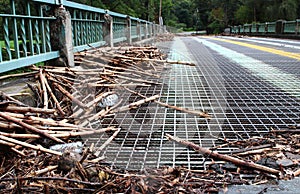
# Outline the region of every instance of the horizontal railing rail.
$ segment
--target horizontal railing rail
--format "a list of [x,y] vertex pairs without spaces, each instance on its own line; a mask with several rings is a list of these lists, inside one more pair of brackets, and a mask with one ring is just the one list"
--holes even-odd
[[[132,43],[134,41],[138,41],[152,37],[159,33],[164,33],[166,28],[157,24],[126,15],[65,0],[10,0],[8,4],[1,5],[8,11],[0,11],[0,73],[42,62],[64,58],[64,65],[68,64],[72,66],[72,61],[69,56],[71,51],[73,53],[96,47],[105,46],[103,45],[112,46],[117,43],[124,42]],[[68,17],[70,17],[70,21],[68,26]]]
[[300,38],[300,19],[296,19],[298,20],[291,21],[279,20],[275,22],[255,23],[251,24],[247,24],[236,26],[231,26],[231,33],[235,34],[258,35],[276,35],[276,36],[280,35],[284,36],[285,35],[289,36],[298,37]]

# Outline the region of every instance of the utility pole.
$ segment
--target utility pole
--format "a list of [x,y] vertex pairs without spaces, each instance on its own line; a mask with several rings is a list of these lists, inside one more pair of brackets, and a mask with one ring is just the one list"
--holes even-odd
[[159,24],[162,25],[163,25],[162,14],[162,0],[160,0],[159,14]]

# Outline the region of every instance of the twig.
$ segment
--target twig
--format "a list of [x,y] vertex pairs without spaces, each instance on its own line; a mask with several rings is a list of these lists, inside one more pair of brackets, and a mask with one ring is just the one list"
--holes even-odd
[[109,137],[109,139],[107,139],[107,141],[102,144],[95,153],[94,155],[97,157],[99,157],[99,155],[104,148],[117,136],[121,129],[122,128],[118,128],[117,131],[114,132],[112,136]]
[[8,107],[3,108],[5,107],[0,108],[0,110],[5,111],[12,112],[25,113],[29,112],[31,113],[35,113],[52,114],[56,112],[56,110],[54,109],[46,109],[30,107],[24,107],[10,106],[6,106]]
[[48,82],[44,75],[42,75],[42,78],[47,89],[50,94],[50,95],[54,101],[55,104],[59,112],[62,116],[64,116],[64,112],[61,107],[59,102],[58,101],[56,97],[53,93],[51,87],[50,87]]
[[36,176],[49,172],[53,170],[57,169],[58,165],[54,165],[56,166],[49,166],[43,169],[35,171],[34,173],[33,171],[33,175]]
[[[210,119],[210,115],[206,113],[200,111],[194,110],[190,110],[186,108],[180,107],[175,106],[167,104],[167,103],[162,102],[158,100],[154,100],[154,102],[162,106],[183,112],[190,114],[191,114],[202,117]],[[139,93],[128,88],[123,85],[119,85],[128,91],[144,98],[148,98],[147,97]]]
[[92,186],[101,186],[104,184],[102,183],[92,182],[82,181],[74,179],[72,179],[61,177],[18,177],[14,178],[4,178],[0,179],[0,182],[10,181],[27,180],[36,180],[53,181],[60,181],[71,182],[85,185]]
[[297,170],[293,172],[293,176],[296,177],[300,175],[300,169]]
[[11,78],[20,77],[24,77],[34,75],[39,72],[35,71],[32,71],[32,72],[21,73],[17,74],[13,74],[5,75],[0,77],[0,80]]
[[46,133],[41,130],[37,129],[37,128],[27,124],[17,119],[7,115],[2,112],[0,112],[0,117],[1,117],[16,124],[21,126],[29,130],[42,136],[53,140],[60,143],[64,143],[63,141]]
[[274,146],[271,144],[264,144],[266,145],[254,146],[249,148],[239,149],[231,151],[232,154],[241,154],[245,152],[259,150],[266,148],[269,148]]
[[154,96],[141,100],[131,103],[122,107],[120,107],[116,109],[111,111],[111,113],[115,113],[122,112],[132,109],[134,109],[143,104],[148,102],[153,101],[161,96],[157,95],[154,95]]
[[21,106],[25,106],[26,108],[27,105],[19,101],[12,97],[11,97],[5,93],[1,91],[0,92],[0,97],[1,95],[4,99],[12,101]]
[[43,107],[44,109],[48,109],[48,96],[46,86],[44,81],[45,79],[43,74],[43,70],[41,68],[39,71],[40,81],[42,89],[43,95],[43,101],[44,99],[43,103]]
[[211,156],[211,157],[226,161],[231,162],[236,165],[241,166],[252,168],[257,170],[267,172],[272,174],[279,175],[281,171],[271,168],[261,165],[254,163],[247,162],[231,156],[220,154],[214,151],[212,151],[206,148],[201,147],[191,142],[181,139],[177,137],[172,136],[168,134],[166,134],[166,137],[170,140],[174,141],[180,144],[184,145],[193,149],[197,152]]
[[23,146],[24,147],[30,148],[36,150],[52,154],[61,156],[63,154],[60,152],[55,151],[48,149],[45,148],[39,145],[40,146],[36,146],[25,142],[20,141],[7,137],[6,137],[2,135],[0,135],[0,139],[8,142]]
[[56,83],[53,83],[53,85],[71,100],[75,103],[82,108],[86,108],[86,107],[83,103],[73,96],[67,91],[62,87]]

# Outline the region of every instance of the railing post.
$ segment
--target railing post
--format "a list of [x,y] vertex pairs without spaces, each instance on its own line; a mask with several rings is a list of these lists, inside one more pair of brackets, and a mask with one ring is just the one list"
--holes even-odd
[[54,12],[56,19],[51,24],[51,34],[50,32],[51,40],[51,45],[53,50],[59,50],[60,52],[60,58],[56,61],[55,62],[56,65],[63,66],[68,66],[73,67],[74,65],[73,43],[72,33],[71,18],[70,13],[61,5],[62,6],[55,8]]
[[298,35],[299,33],[299,26],[300,28],[299,24],[300,20],[298,19],[296,19],[296,23],[295,34]]
[[111,47],[115,46],[113,44],[113,19],[109,14],[105,14],[104,17],[103,34],[104,39],[109,46]]
[[132,42],[131,27],[131,20],[130,16],[127,16],[126,29],[126,35],[127,41],[131,46]]
[[145,22],[145,39],[149,38],[148,37],[148,33],[149,34],[147,22]]
[[149,30],[149,34],[150,38],[153,37],[153,24],[151,23],[150,22],[148,26]]
[[141,22],[139,21],[137,21],[137,29],[138,41],[141,41],[142,39],[141,26]]
[[280,20],[276,21],[276,31],[275,29],[276,34],[283,34],[284,30],[284,26],[285,22],[284,20]]

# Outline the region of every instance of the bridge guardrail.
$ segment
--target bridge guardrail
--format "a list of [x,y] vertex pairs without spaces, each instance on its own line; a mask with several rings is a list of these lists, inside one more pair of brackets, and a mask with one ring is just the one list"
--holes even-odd
[[280,35],[285,36],[285,35],[289,36],[293,35],[295,37],[299,37],[300,39],[300,19],[296,19],[298,20],[290,21],[280,20],[273,22],[257,23],[240,25],[238,26],[231,26],[231,33],[236,34],[257,35],[276,35],[276,36]]
[[[158,33],[165,32],[165,27],[154,23],[111,11],[85,5],[66,0],[10,0],[9,5],[6,5],[6,10],[0,12],[0,73],[37,63],[55,59],[62,57],[66,63],[72,62],[69,56],[74,52],[78,52],[93,47],[97,47],[105,45],[112,46],[116,43],[137,41],[152,37]],[[70,27],[68,27],[68,13],[70,18]],[[66,49],[68,53],[64,53]]]

